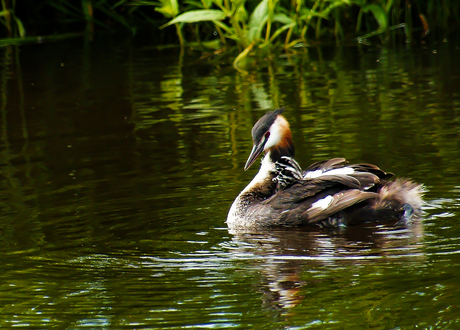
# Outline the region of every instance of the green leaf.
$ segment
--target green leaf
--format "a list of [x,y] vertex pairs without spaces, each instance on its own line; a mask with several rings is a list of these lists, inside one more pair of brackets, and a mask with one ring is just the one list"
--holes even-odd
[[201,0],[202,3],[204,8],[208,9],[211,8],[212,4],[212,0]]
[[268,11],[268,0],[262,0],[256,7],[251,15],[249,25],[251,26],[255,26],[264,25],[260,23],[260,22],[267,19]]
[[193,6],[194,7],[202,9],[204,8],[202,2],[198,1],[196,1],[188,0],[183,2],[186,4],[188,4]]
[[388,23],[387,16],[385,11],[382,7],[375,4],[370,4],[362,7],[363,12],[367,13],[367,12],[371,11],[378,23],[380,28],[383,29],[387,29],[388,27]]
[[246,23],[247,19],[247,12],[244,6],[240,6],[240,7],[236,9],[234,14],[232,18],[232,20],[236,20],[236,22],[242,22],[243,24]]
[[250,17],[249,25],[248,39],[250,42],[261,39],[262,29],[268,18],[268,0],[262,0],[259,4],[254,10]]
[[307,21],[313,17],[320,17],[324,19],[328,19],[328,17],[322,13],[316,12],[306,8],[302,8],[301,11],[300,19]]
[[278,13],[279,14],[275,14],[273,18],[273,21],[279,22],[283,24],[290,24],[294,21],[293,20],[292,18],[287,16],[286,14]]
[[219,7],[222,7],[222,1],[224,0],[213,0],[211,1]]
[[170,18],[175,17],[179,14],[179,8],[178,1],[176,0],[160,0],[161,6],[154,9],[157,11],[161,13],[166,17]]
[[159,28],[163,28],[173,24],[180,23],[193,23],[207,21],[217,21],[225,19],[226,17],[225,13],[220,10],[207,9],[205,10],[200,10],[190,11],[179,15],[164,25]]

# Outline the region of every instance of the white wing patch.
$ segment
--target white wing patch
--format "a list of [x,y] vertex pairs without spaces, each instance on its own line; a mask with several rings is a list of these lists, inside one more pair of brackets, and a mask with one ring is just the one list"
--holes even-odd
[[318,170],[314,171],[308,171],[304,176],[305,179],[310,178],[316,178],[322,175],[323,173],[323,171],[321,170]]
[[312,204],[311,207],[311,209],[315,208],[319,208],[323,210],[330,206],[333,200],[334,199],[332,195],[329,195],[322,199],[320,199]]
[[355,172],[353,168],[349,167],[344,167],[342,168],[334,169],[327,171],[318,170],[312,171],[308,171],[304,176],[305,179],[308,179],[317,178],[323,175],[341,175],[352,174]]

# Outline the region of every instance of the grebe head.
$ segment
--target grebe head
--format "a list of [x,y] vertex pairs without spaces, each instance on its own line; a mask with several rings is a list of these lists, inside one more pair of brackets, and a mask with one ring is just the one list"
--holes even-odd
[[284,110],[284,107],[273,111],[268,112],[257,121],[252,130],[253,144],[253,148],[245,165],[244,170],[247,170],[256,160],[259,155],[264,151],[270,152],[270,157],[273,162],[275,162],[283,156],[294,157],[294,147],[292,141],[292,137],[288,122],[281,114]]

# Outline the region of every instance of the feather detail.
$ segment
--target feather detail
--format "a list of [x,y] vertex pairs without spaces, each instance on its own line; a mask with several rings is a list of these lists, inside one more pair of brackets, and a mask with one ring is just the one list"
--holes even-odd
[[306,170],[307,171],[313,171],[317,170],[326,171],[340,167],[342,167],[348,163],[345,158],[333,158],[331,159],[314,163],[309,166]]
[[399,178],[394,181],[390,182],[386,182],[382,187],[379,192],[379,199],[373,205],[374,209],[393,207],[395,204],[399,205],[408,204],[412,206],[416,212],[420,211],[423,204],[422,196],[426,191],[422,184],[418,184],[406,179]]
[[308,219],[310,224],[323,220],[336,213],[363,201],[370,199],[376,199],[379,195],[376,193],[368,192],[364,192],[360,190],[346,190],[332,195],[332,200],[329,206],[324,209],[312,207],[308,209],[304,212],[303,216]]

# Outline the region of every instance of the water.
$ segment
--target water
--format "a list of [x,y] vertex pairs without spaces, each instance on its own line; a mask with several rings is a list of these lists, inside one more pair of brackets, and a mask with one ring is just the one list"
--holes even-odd
[[[460,169],[460,42],[429,42],[425,48],[328,47],[299,49],[291,55],[280,54],[255,60],[246,73],[234,71],[229,57],[174,49],[160,50],[135,41],[74,41],[0,49],[1,101],[0,134],[0,311],[0,327],[137,329],[156,328],[359,329],[460,328],[457,307],[460,303],[460,229],[459,224]],[[354,162],[371,162],[400,176],[409,177],[428,186],[424,218],[407,231],[381,227],[354,229],[339,233],[298,229],[248,233],[229,233],[224,222],[232,200],[256,172],[257,166],[244,173],[242,169],[251,148],[250,127],[266,110],[284,105],[292,128],[299,163],[304,166],[324,158],[343,156]]]

